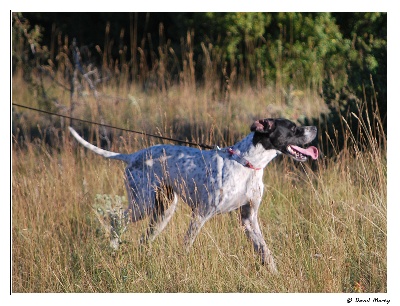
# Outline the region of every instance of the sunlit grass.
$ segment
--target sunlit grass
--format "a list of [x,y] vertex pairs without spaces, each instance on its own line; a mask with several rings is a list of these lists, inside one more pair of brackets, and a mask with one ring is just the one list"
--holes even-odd
[[[167,228],[149,246],[139,246],[138,241],[147,225],[147,220],[130,225],[122,237],[123,242],[117,253],[109,248],[109,241],[94,211],[97,195],[125,196],[122,162],[106,160],[86,151],[66,135],[66,125],[56,123],[58,135],[51,129],[43,129],[42,133],[50,133],[59,143],[58,149],[52,149],[42,141],[40,134],[33,140],[20,138],[24,128],[27,136],[30,128],[51,126],[50,119],[36,114],[18,110],[18,117],[13,117],[13,123],[22,129],[14,135],[12,157],[12,292],[360,292],[387,292],[386,238],[386,152],[377,146],[370,138],[368,122],[361,122],[365,137],[358,140],[349,135],[350,146],[336,156],[301,165],[280,157],[266,168],[264,180],[266,188],[259,215],[261,228],[277,263],[279,274],[274,277],[261,265],[241,227],[236,212],[214,217],[205,225],[188,255],[183,248],[183,238],[188,226],[190,212],[182,201]],[[165,92],[147,94],[133,88],[122,93],[128,99],[118,102],[108,99],[101,99],[102,114],[108,124],[154,132],[181,138],[185,137],[211,144],[230,145],[248,133],[248,127],[255,118],[282,116],[294,120],[306,116],[313,116],[323,111],[323,102],[310,92],[295,100],[290,107],[275,103],[273,90],[258,91],[243,89],[231,93],[229,101],[216,101],[206,89],[197,89],[195,93],[177,87]],[[113,151],[133,152],[157,141],[130,134],[118,134],[113,131]],[[75,105],[74,116],[95,120],[98,114],[97,101],[90,94]],[[21,82],[17,91],[14,87],[13,102],[35,104],[33,97]],[[68,95],[59,94],[62,104],[68,105]]]

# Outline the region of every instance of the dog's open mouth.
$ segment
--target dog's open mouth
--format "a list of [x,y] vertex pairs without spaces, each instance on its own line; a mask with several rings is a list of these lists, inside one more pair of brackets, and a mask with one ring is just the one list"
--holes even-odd
[[315,160],[318,158],[318,150],[315,146],[311,146],[305,149],[294,145],[288,145],[287,148],[287,152],[295,159],[299,161],[306,161],[308,157],[310,157]]

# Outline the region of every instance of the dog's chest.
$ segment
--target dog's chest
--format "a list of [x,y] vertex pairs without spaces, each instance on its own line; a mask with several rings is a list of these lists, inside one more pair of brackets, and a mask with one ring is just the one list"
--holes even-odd
[[220,214],[234,210],[243,205],[254,200],[257,200],[261,198],[263,190],[262,175],[262,170],[258,171],[248,169],[238,164],[229,165],[232,162],[228,161],[228,165],[224,169],[221,179],[218,184],[213,185],[218,185],[218,189],[215,188],[214,198],[212,201]]

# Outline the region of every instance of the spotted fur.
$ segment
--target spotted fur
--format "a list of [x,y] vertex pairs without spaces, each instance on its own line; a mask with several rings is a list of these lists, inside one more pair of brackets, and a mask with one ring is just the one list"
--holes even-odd
[[[258,210],[261,204],[264,187],[263,180],[263,170],[271,160],[281,153],[287,154],[296,159],[304,159],[309,155],[315,159],[318,155],[315,147],[304,149],[297,147],[311,142],[315,137],[317,131],[315,127],[298,127],[291,121],[284,119],[263,119],[255,122],[251,127],[251,133],[228,150],[227,149],[206,151],[188,147],[168,145],[157,145],[144,149],[132,154],[123,154],[106,151],[92,145],[84,140],[70,127],[71,134],[83,145],[98,154],[108,158],[122,160],[127,164],[125,171],[125,181],[129,199],[129,209],[132,221],[138,221],[150,215],[150,223],[147,231],[142,237],[141,242],[152,241],[164,228],[174,213],[179,197],[192,209],[192,217],[185,239],[186,248],[190,248],[205,222],[215,215],[241,209],[241,222],[256,251],[260,254],[262,262],[273,272],[277,271],[272,254],[265,242],[258,221]],[[247,162],[238,162],[238,158],[234,158],[232,152]],[[246,167],[247,164],[253,167]]]

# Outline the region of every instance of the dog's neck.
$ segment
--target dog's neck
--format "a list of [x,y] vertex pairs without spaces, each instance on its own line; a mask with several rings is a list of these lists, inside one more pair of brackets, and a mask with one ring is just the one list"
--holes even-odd
[[254,133],[250,133],[250,134],[240,141],[233,146],[233,149],[243,158],[250,162],[254,167],[263,169],[267,166],[269,162],[277,156],[280,152],[274,149],[266,150],[261,143],[254,145],[253,142]]

